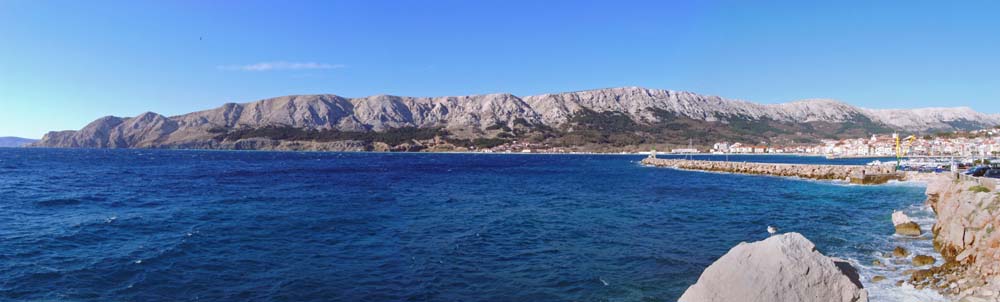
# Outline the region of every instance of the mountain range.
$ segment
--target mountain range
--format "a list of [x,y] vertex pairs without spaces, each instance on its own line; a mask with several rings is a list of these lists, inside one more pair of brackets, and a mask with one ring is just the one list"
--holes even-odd
[[133,117],[103,116],[79,130],[49,132],[33,146],[51,147],[330,150],[397,150],[401,151],[480,148],[520,141],[584,150],[630,149],[693,143],[704,145],[717,141],[783,144],[814,143],[821,139],[857,137],[896,131],[914,133],[979,129],[1000,124],[1000,115],[979,113],[967,107],[906,109],[864,109],[826,98],[778,104],[760,104],[688,92],[630,87],[622,87],[521,97],[510,94],[495,94],[443,97],[414,97],[379,95],[360,98],[347,98],[331,94],[282,96],[248,103],[227,103],[218,108],[169,117],[150,112]]

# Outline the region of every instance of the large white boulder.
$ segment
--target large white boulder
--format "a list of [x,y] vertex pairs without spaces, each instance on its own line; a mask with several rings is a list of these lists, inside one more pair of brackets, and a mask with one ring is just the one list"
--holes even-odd
[[760,302],[836,301],[843,302],[868,302],[868,294],[860,282],[858,273],[851,265],[840,259],[825,256],[815,250],[815,245],[799,233],[786,233],[751,243],[743,242],[733,248],[705,270],[695,284],[688,288],[678,301],[685,302],[705,302],[709,301]]

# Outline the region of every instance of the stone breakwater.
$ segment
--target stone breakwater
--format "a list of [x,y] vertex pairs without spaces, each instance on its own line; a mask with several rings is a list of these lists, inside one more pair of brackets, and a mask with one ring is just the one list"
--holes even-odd
[[941,253],[944,263],[927,269],[914,272],[910,282],[918,286],[929,286],[954,297],[959,301],[1000,301],[1000,230],[1000,194],[982,186],[979,182],[943,176],[928,183],[927,192],[928,198],[927,202],[937,215],[937,220],[932,229],[935,249]]
[[758,175],[767,175],[793,177],[822,180],[849,180],[853,183],[864,184],[879,184],[894,180],[904,179],[905,175],[894,171],[893,167],[881,166],[831,165],[793,164],[742,162],[707,161],[699,160],[670,159],[647,158],[641,161],[642,164],[660,167],[670,167],[682,169]]

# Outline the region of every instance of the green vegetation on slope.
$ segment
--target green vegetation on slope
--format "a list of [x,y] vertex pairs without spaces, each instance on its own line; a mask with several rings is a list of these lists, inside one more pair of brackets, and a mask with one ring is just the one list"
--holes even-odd
[[868,136],[874,133],[889,133],[890,129],[863,116],[856,116],[844,123],[814,122],[798,123],[756,118],[748,116],[716,116],[717,121],[710,122],[678,115],[666,110],[648,108],[652,116],[637,121],[628,115],[617,112],[600,112],[584,109],[571,116],[568,122],[556,129],[545,125],[532,124],[520,118],[507,123],[499,122],[485,128],[485,132],[473,132],[474,137],[455,135],[441,128],[423,128],[407,127],[392,129],[382,132],[360,132],[329,130],[315,130],[290,127],[240,128],[219,128],[211,130],[219,141],[231,141],[250,138],[267,138],[279,140],[316,141],[330,141],[353,140],[369,143],[380,142],[393,146],[405,143],[440,138],[452,145],[470,148],[489,148],[516,141],[547,144],[562,147],[597,146],[624,147],[646,145],[663,145],[686,146],[689,142],[702,147],[721,141],[751,143],[765,143],[782,145],[816,143],[821,139],[851,138]]
[[355,140],[368,143],[381,142],[391,145],[397,145],[415,140],[425,140],[432,139],[437,136],[448,136],[448,131],[438,128],[423,128],[407,127],[390,129],[384,132],[355,132],[332,130],[325,130],[305,129],[285,126],[283,127],[245,128],[217,128],[210,131],[218,134],[215,138],[221,141],[235,141],[240,139],[257,138],[266,138],[278,140],[301,141],[317,141],[321,142]]
[[979,185],[968,188],[970,189],[968,190],[972,192],[983,193],[987,193],[991,191],[987,188],[983,186]]

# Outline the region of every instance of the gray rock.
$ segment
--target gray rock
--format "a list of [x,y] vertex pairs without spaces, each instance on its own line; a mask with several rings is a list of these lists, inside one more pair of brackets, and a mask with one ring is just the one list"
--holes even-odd
[[863,288],[856,270],[845,261],[825,256],[816,251],[814,244],[798,233],[787,233],[752,243],[740,243],[707,268],[702,274],[697,282],[686,290],[679,301],[684,302],[729,301],[754,302],[830,301],[857,302],[868,301],[867,291]]

